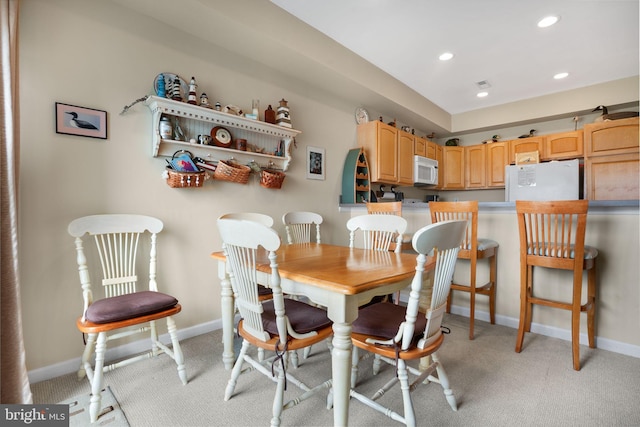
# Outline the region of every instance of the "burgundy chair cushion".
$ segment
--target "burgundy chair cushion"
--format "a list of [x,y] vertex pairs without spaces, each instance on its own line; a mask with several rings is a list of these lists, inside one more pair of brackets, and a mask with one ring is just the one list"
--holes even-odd
[[86,313],[86,319],[94,323],[107,323],[125,320],[162,311],[171,308],[177,304],[178,300],[172,296],[163,293],[151,291],[143,291],[114,297],[106,298],[96,301],[89,306]]
[[[406,313],[406,307],[387,302],[383,302],[364,307],[359,310],[358,317],[353,323],[353,332],[380,338],[389,339],[393,338],[397,334],[400,324],[405,321]],[[425,314],[419,312],[416,320],[414,338],[422,335],[426,327],[426,318]]]
[[[310,305],[303,302],[286,298],[285,300],[285,313],[289,320],[295,332],[301,334],[322,329],[331,325],[332,323],[329,319],[325,310]],[[263,320],[263,326],[267,332],[273,335],[278,335],[275,311],[273,300],[269,300],[263,304],[264,311],[262,316]]]

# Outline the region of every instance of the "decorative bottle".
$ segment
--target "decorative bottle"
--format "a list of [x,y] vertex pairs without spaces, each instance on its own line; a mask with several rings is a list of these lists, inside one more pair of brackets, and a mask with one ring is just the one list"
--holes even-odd
[[268,108],[265,110],[264,115],[264,121],[267,123],[275,124],[276,122],[276,111],[272,109],[272,105],[268,105]]
[[290,117],[289,108],[286,100],[284,98],[279,101],[279,105],[277,109],[276,124],[283,127],[292,128]]

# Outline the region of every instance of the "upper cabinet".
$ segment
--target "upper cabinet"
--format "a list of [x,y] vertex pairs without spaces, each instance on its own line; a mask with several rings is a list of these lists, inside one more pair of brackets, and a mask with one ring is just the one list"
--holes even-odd
[[442,189],[465,189],[465,151],[464,147],[458,146],[443,146],[443,153],[444,175],[442,183]]
[[639,120],[637,117],[584,125],[585,153],[585,197],[591,200],[635,200],[640,199],[640,159]]
[[373,121],[358,125],[357,132],[358,145],[364,149],[369,163],[370,182],[403,185],[413,185],[413,166],[414,136],[397,128],[378,121]]
[[465,153],[464,152],[465,178],[465,188],[471,189],[482,188],[486,187],[486,145],[475,145],[464,147]]
[[[156,96],[149,96],[145,102],[152,113],[152,156],[172,156],[177,150],[186,150],[207,161],[216,162],[220,160],[235,160],[241,164],[257,163],[260,167],[280,169],[286,171],[291,160],[290,148],[296,136],[300,131],[206,108],[195,105]],[[226,147],[205,144],[196,144],[188,142],[192,139],[197,141],[200,135],[211,136],[212,130],[217,127],[223,127],[231,136],[230,146]],[[162,138],[160,130],[160,121],[163,116],[168,117],[173,129],[173,136]],[[242,144],[236,145],[236,140],[245,140]],[[176,134],[180,134],[180,139],[176,138]]]
[[419,156],[428,157],[427,154],[427,146],[429,142],[429,141],[423,138],[417,137],[415,137],[414,146],[414,154]]
[[490,188],[504,188],[506,184],[505,175],[505,168],[509,163],[508,159],[509,153],[507,142],[494,142],[486,144],[487,153],[486,154],[486,185]]
[[509,160],[510,164],[515,164],[516,154],[525,152],[529,152],[538,151],[540,154],[540,158],[544,158],[544,142],[543,144],[544,137],[533,137],[521,138],[513,140],[508,141],[509,145]]
[[544,136],[544,145],[543,156],[540,156],[545,160],[556,160],[580,158],[584,156],[583,130],[577,130],[577,131],[553,134]]

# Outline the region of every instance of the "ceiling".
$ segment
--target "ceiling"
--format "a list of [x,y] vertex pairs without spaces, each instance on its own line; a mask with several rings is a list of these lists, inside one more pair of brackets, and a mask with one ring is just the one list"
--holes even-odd
[[[635,0],[397,0],[270,0],[275,4],[389,74],[452,115],[639,75],[639,2]],[[558,15],[559,23],[547,28],[538,28],[536,22],[547,15]],[[477,82],[488,82],[488,96],[480,99],[476,96],[481,90]],[[445,51],[453,53],[454,58],[446,62],[437,59]],[[569,77],[555,81],[553,75],[568,71]]]

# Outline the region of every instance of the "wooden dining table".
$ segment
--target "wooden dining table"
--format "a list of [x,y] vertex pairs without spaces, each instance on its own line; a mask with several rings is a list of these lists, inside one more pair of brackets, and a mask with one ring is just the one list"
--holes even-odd
[[[276,253],[282,289],[285,294],[303,296],[327,309],[328,317],[333,321],[332,378],[333,382],[334,426],[348,426],[348,417],[352,345],[351,340],[352,322],[358,317],[358,308],[376,296],[391,294],[408,286],[415,274],[416,254],[387,252],[316,243],[302,243],[281,246]],[[223,252],[216,252],[211,255],[218,263],[218,275],[221,287],[221,304],[223,335],[223,362],[227,370],[231,369],[235,360],[233,343],[234,311],[233,293]],[[271,270],[266,250],[258,257],[258,282],[269,287]],[[424,269],[434,269],[434,260],[430,257]]]

